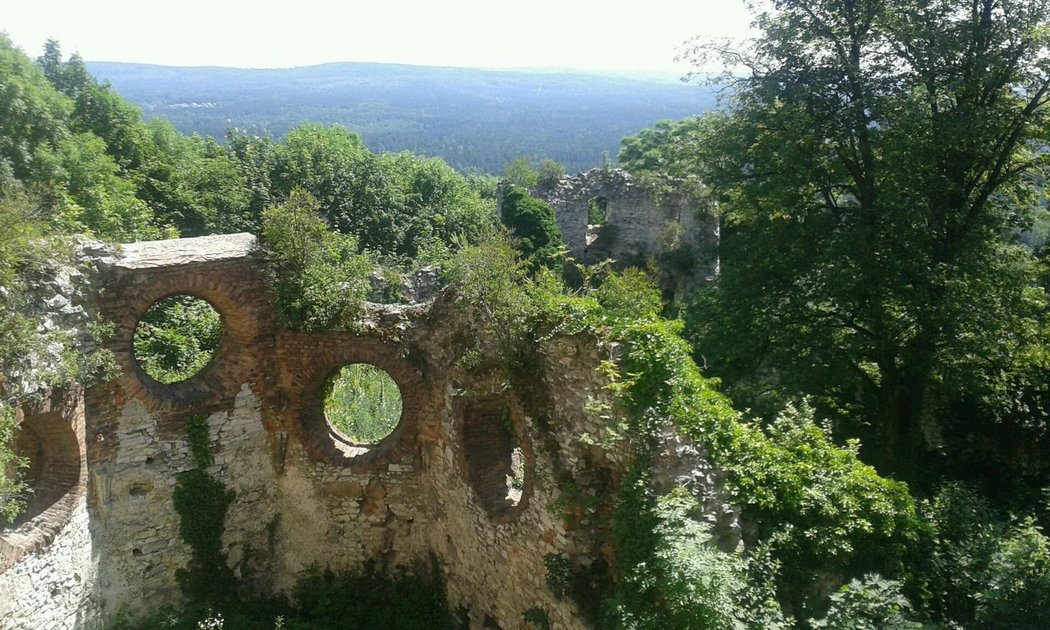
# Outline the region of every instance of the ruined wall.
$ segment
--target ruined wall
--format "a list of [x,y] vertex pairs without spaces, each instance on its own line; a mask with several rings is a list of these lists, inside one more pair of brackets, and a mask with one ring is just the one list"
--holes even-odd
[[[28,413],[25,422],[66,436],[47,443],[64,444],[52,476],[61,486],[54,519],[34,519],[0,535],[0,628],[90,627],[123,609],[133,614],[181,600],[174,573],[186,565],[190,552],[180,537],[172,497],[178,474],[194,467],[184,430],[193,417],[206,417],[214,462],[208,472],[236,494],[225,524],[224,545],[234,571],[261,594],[287,592],[305,567],[354,570],[371,558],[387,566],[438,557],[446,573],[451,604],[469,610],[472,627],[526,628],[524,613],[542,609],[554,628],[582,628],[577,609],[546,587],[546,556],[592,557],[600,543],[593,536],[597,516],[569,509],[558,487],[569,480],[586,495],[610,488],[620,467],[615,457],[587,446],[580,436],[600,430],[588,406],[604,390],[594,368],[609,352],[590,341],[562,338],[542,347],[533,383],[509,387],[494,376],[469,373],[459,367],[457,348],[465,325],[442,297],[427,303],[373,309],[358,332],[297,333],[277,328],[254,239],[247,234],[128,245],[118,254],[98,258],[97,309],[117,327],[109,345],[122,371],[119,377],[55,408]],[[206,299],[222,316],[223,338],[214,360],[197,376],[172,386],[157,382],[143,372],[131,351],[134,327],[151,304],[180,292]],[[327,424],[321,397],[329,375],[352,361],[370,363],[390,373],[402,392],[404,412],[393,435],[372,446],[355,445]]]
[[[590,264],[612,259],[622,266],[630,265],[644,267],[649,259],[657,260],[663,273],[661,283],[668,291],[679,294],[713,278],[718,272],[717,246],[719,238],[719,224],[717,218],[705,202],[670,185],[657,190],[640,182],[626,171],[615,169],[594,169],[564,178],[553,188],[533,190],[533,194],[554,207],[557,222],[570,253],[576,260]],[[589,224],[587,210],[593,201],[605,206],[606,218],[601,224]]]

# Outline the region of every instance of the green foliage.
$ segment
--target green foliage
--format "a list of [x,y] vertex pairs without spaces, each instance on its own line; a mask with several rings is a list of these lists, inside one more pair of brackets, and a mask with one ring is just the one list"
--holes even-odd
[[150,306],[135,329],[133,344],[135,358],[144,372],[161,383],[169,384],[186,380],[200,373],[212,359],[221,341],[222,333],[221,319],[217,311],[204,300],[189,295],[181,294],[164,298]]
[[706,207],[709,190],[701,180],[700,148],[713,118],[689,117],[676,121],[663,120],[633,136],[626,137],[622,140],[618,160],[621,167],[630,172],[658,194],[686,194],[692,199],[696,207]]
[[974,597],[977,603],[976,618],[977,625],[992,628],[1033,628],[1045,627],[1050,621],[1050,541],[1036,525],[1032,519],[1028,519],[1017,526],[1010,529],[992,556],[987,569],[988,580]]
[[525,270],[518,253],[505,238],[495,238],[479,245],[467,245],[456,252],[442,267],[444,279],[455,292],[455,302],[479,323],[474,342],[465,351],[464,357],[482,357],[499,360],[513,365],[520,361],[520,354],[526,338],[530,319]]
[[588,200],[588,224],[595,225],[602,225],[607,219],[607,200],[601,197],[596,197]]
[[513,186],[530,189],[536,186],[538,182],[538,174],[532,167],[529,158],[523,155],[518,155],[513,161],[505,165],[503,171],[503,181]]
[[357,243],[353,237],[330,231],[320,215],[317,201],[306,191],[295,189],[285,203],[266,209],[263,218],[263,236],[267,247],[270,283],[276,297],[280,323],[292,329],[308,331],[325,330],[347,322],[355,312],[366,294],[368,286],[366,276],[374,266],[368,256],[357,253]]
[[942,486],[933,498],[923,503],[922,515],[930,530],[924,538],[923,562],[915,568],[916,578],[920,591],[923,607],[932,618],[951,620],[961,623],[971,623],[975,617],[976,603],[974,596],[980,590],[985,577],[985,571],[1002,535],[1002,528],[997,515],[986,499],[970,487],[957,483]]
[[552,189],[566,176],[566,169],[564,165],[556,161],[549,158],[545,158],[539,162],[536,168],[536,185],[541,188]]
[[115,367],[112,352],[98,348],[102,338],[109,331],[101,321],[89,322],[78,343],[75,332],[42,327],[39,304],[31,303],[28,290],[39,276],[53,275],[56,266],[64,263],[69,247],[59,238],[47,235],[47,225],[31,212],[25,199],[20,197],[5,197],[0,193],[0,521],[12,521],[25,508],[24,499],[29,489],[18,474],[28,461],[14,454],[13,441],[17,430],[12,409],[17,404],[46,393],[48,387],[62,387],[75,382],[88,386],[112,377]]
[[[481,199],[465,180],[441,160],[422,158],[409,153],[376,155],[365,148],[359,136],[337,126],[306,124],[291,130],[281,144],[272,145],[273,159],[269,174],[271,194],[290,194],[294,188],[301,187],[314,196],[320,213],[334,230],[356,237],[361,248],[371,251],[385,259],[400,263],[416,258],[420,253],[447,246],[459,235],[473,242],[491,227],[494,214],[491,203]],[[267,145],[256,142],[257,148],[265,150]],[[249,142],[243,145],[246,150],[252,148]]]
[[614,333],[624,343],[623,373],[628,375],[620,385],[620,400],[631,413],[629,435],[652,435],[659,425],[655,419],[664,418],[704,446],[712,461],[727,471],[729,488],[736,502],[757,526],[758,541],[768,544],[780,568],[776,577],[780,592],[794,607],[818,607],[823,595],[818,578],[822,572],[853,574],[876,571],[899,576],[920,528],[906,485],[882,478],[857,459],[855,443],[843,449],[834,444],[825,431],[814,425],[809,408],[788,408],[777,422],[765,430],[739,422],[739,415],[711,381],[703,378],[690,356],[691,349],[678,335],[680,324],[657,319],[623,321]]
[[308,570],[297,584],[293,594],[302,620],[289,624],[290,628],[319,629],[325,628],[413,630],[452,630],[460,626],[448,607],[447,593],[441,568],[433,557],[429,565],[420,564],[412,568],[398,567],[389,572],[383,572],[370,561],[360,573],[337,576],[316,569]]
[[1050,541],[1030,517],[1013,523],[996,512],[987,499],[971,487],[958,483],[949,483],[941,487],[935,496],[923,503],[923,514],[930,528],[923,540],[924,547],[922,560],[915,568],[914,582],[926,613],[933,619],[950,621],[965,626],[1000,628],[1035,628],[1045,626],[1050,595]]
[[[0,162],[11,179],[32,180],[36,173],[42,154],[52,147],[68,133],[64,123],[72,109],[72,103],[52,88],[40,70],[19,50],[15,48],[8,35],[0,33],[0,84],[4,85],[0,93]],[[5,189],[11,186],[11,180],[4,182]]]
[[0,525],[13,522],[17,516],[23,512],[26,506],[26,495],[32,491],[22,476],[21,471],[29,465],[28,459],[17,455],[13,449],[13,444],[18,427],[13,409],[4,404],[0,404]]
[[237,594],[237,581],[227,562],[222,540],[227,511],[234,499],[234,492],[209,475],[206,469],[212,462],[209,432],[206,416],[191,418],[187,426],[186,435],[195,468],[178,474],[173,494],[173,506],[179,517],[179,532],[182,539],[190,548],[191,557],[187,567],[176,572],[176,578],[183,593],[191,602],[216,604],[235,601]]
[[211,451],[212,447],[209,427],[206,416],[200,415],[191,418],[187,424],[185,432],[187,441],[195,468],[201,470],[207,469],[214,461]]
[[[680,338],[681,323],[660,318],[662,303],[658,289],[638,269],[619,273],[584,269],[582,294],[571,295],[561,281],[547,273],[528,278],[508,245],[496,241],[473,249],[465,248],[451,261],[447,273],[458,294],[478,315],[473,319],[496,340],[500,355],[527,364],[527,348],[548,331],[572,332],[591,331],[621,345],[620,376],[611,383],[622,413],[609,413],[609,436],[639,457],[634,480],[624,481],[614,524],[619,581],[612,590],[565,558],[548,561],[548,578],[554,591],[568,594],[588,611],[605,598],[615,598],[604,614],[616,616],[612,623],[654,627],[684,627],[705,622],[717,627],[731,617],[743,624],[776,627],[786,624],[767,585],[775,583],[793,606],[818,609],[824,595],[821,577],[830,573],[848,576],[874,571],[899,576],[920,528],[906,485],[882,478],[857,459],[857,444],[837,447],[826,432],[814,424],[810,407],[790,408],[767,430],[740,422],[740,415],[711,380],[703,378],[691,357],[691,347]],[[728,472],[729,490],[752,523],[764,554],[748,560],[721,555],[702,544],[707,538],[681,494],[659,501],[648,489],[645,472],[651,449],[666,423],[676,427],[702,445],[714,463]],[[486,344],[472,344],[488,355]]]
[[[775,550],[783,565],[783,584],[796,588],[812,581],[817,570],[852,575],[875,570],[887,575],[903,575],[911,548],[918,537],[920,526],[907,486],[881,477],[857,458],[858,444],[852,441],[843,448],[834,444],[827,433],[813,422],[812,410],[804,404],[798,408],[789,405],[775,421],[763,430],[747,425],[737,425],[729,457],[722,460],[730,475],[736,500],[757,522],[760,539],[776,540]],[[801,590],[797,595],[821,596]]]
[[399,204],[403,206],[404,218],[394,220],[402,225],[400,241],[396,238],[362,238],[362,244],[373,251],[415,259],[424,253],[446,248],[459,239],[474,243],[490,233],[495,221],[495,208],[492,200],[484,200],[468,182],[443,161],[435,158],[423,158],[406,152],[397,154],[384,154],[379,157],[379,165],[383,172],[384,180]]
[[0,286],[4,289],[0,294],[0,375],[0,403],[14,403],[28,393],[30,397],[41,394],[47,387],[61,387],[76,382],[88,386],[110,378],[116,370],[112,352],[98,347],[109,329],[105,323],[98,320],[87,322],[85,330],[71,331],[41,327],[41,304],[30,303],[30,287],[41,278],[53,276],[60,265],[69,264],[70,246],[64,238],[49,233],[48,226],[31,211],[27,200],[21,197],[0,198]]
[[911,605],[901,593],[899,584],[891,580],[886,580],[877,575],[867,575],[862,579],[854,579],[830,596],[830,605],[825,618],[818,620],[810,620],[810,626],[816,629],[839,630],[922,630],[923,624],[913,621]]
[[325,412],[327,420],[354,443],[373,444],[390,435],[400,421],[402,413],[402,401],[400,391],[396,383],[385,371],[368,364],[358,363],[343,367],[332,377],[325,398]]
[[[942,415],[944,404],[993,380],[1011,354],[1033,342],[1030,252],[1002,238],[1028,223],[1050,155],[1041,148],[1050,116],[1045,97],[1050,84],[1041,60],[1050,46],[1046,0],[960,3],[912,1],[855,5],[788,0],[755,15],[759,35],[752,49],[731,51],[723,57],[728,68],[749,67],[748,74],[732,78],[732,108],[703,122],[688,151],[700,177],[715,189],[724,223],[719,285],[694,314],[696,347],[744,404],[772,410],[805,393],[856,435],[867,422],[876,431],[868,457],[884,470],[918,480],[927,454],[919,421]],[[726,50],[713,45],[698,52],[718,54]]]
[[510,187],[505,190],[501,207],[501,220],[516,240],[517,246],[529,261],[530,269],[535,272],[542,266],[559,272],[563,264],[563,246],[562,236],[554,217],[554,210],[544,202],[528,195],[527,191],[519,187]]
[[716,550],[710,544],[709,525],[694,518],[700,506],[683,488],[658,498],[649,491],[644,477],[636,477],[623,484],[615,524],[615,538],[622,577],[610,606],[610,627],[629,629],[665,628],[669,630],[696,630],[741,627],[739,604],[745,586],[743,558]]

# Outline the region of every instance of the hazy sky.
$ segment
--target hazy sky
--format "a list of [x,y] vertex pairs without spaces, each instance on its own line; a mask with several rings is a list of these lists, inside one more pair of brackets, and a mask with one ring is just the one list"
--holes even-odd
[[685,73],[690,67],[672,62],[682,43],[694,35],[744,36],[748,22],[741,0],[635,0],[629,4],[597,0],[535,0],[511,3],[498,0],[369,0],[365,2],[304,0],[268,4],[261,0],[180,0],[162,3],[139,0],[54,0],[19,3],[5,10],[0,25],[22,49],[35,58],[48,37],[57,39],[66,53],[79,51],[86,60],[140,62],[173,65],[216,65],[246,67],[288,67],[338,61],[368,61],[434,65],[498,67],[546,67],[618,70],[649,70]]

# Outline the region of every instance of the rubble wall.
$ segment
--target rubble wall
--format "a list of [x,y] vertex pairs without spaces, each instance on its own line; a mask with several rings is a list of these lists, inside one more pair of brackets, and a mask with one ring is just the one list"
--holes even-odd
[[[719,222],[709,203],[669,182],[661,187],[643,183],[626,171],[600,168],[562,178],[555,186],[533,190],[532,194],[550,204],[555,209],[555,217],[571,257],[591,265],[611,258],[620,266],[636,266],[645,268],[650,260],[656,261],[662,271],[661,284],[669,291],[679,295],[717,276],[719,264],[717,247],[720,236]],[[593,202],[604,206],[606,215],[602,223],[589,223],[588,218],[589,207]]]
[[[50,414],[67,422],[75,461],[74,480],[54,503],[60,511],[48,527],[31,521],[0,536],[0,628],[91,628],[120,611],[135,614],[182,601],[175,575],[190,559],[171,500],[179,474],[194,467],[185,427],[194,418],[206,419],[213,462],[207,472],[235,494],[224,532],[224,549],[236,574],[260,594],[288,593],[302,571],[310,567],[343,571],[358,569],[371,559],[385,567],[437,559],[445,572],[452,606],[468,611],[471,627],[529,628],[525,615],[540,611],[554,629],[584,627],[574,604],[547,588],[546,563],[551,556],[591,557],[602,544],[593,535],[599,517],[573,510],[561,494],[567,481],[587,497],[608,489],[620,466],[615,457],[591,447],[581,437],[601,430],[589,407],[604,389],[594,366],[610,356],[592,340],[558,339],[542,347],[533,382],[520,386],[463,370],[453,349],[465,325],[443,299],[377,311],[360,330],[309,334],[278,329],[256,244],[248,234],[129,245],[97,260],[96,309],[117,328],[109,343],[121,375]],[[207,300],[222,316],[223,338],[215,357],[202,373],[182,383],[163,385],[145,374],[134,357],[132,341],[136,323],[155,301],[180,292]],[[370,363],[388,372],[401,389],[404,411],[395,433],[373,446],[355,445],[332,428],[324,418],[322,396],[328,377],[345,364]]]

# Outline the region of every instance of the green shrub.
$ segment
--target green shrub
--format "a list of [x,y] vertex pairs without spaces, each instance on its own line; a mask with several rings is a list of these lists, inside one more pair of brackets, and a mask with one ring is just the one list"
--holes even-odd
[[949,620],[966,624],[972,623],[976,613],[975,594],[982,588],[987,567],[1003,533],[1001,520],[986,499],[969,486],[957,482],[943,485],[932,498],[922,503],[921,514],[928,529],[923,538],[921,561],[914,567],[913,588],[919,595],[923,608],[931,618]]
[[739,605],[745,585],[745,563],[741,557],[722,552],[710,545],[709,525],[695,519],[699,506],[685,490],[680,488],[662,497],[653,497],[643,476],[624,485],[615,525],[615,539],[622,578],[610,606],[610,626],[624,629],[713,630],[740,626],[743,615]]
[[300,189],[294,189],[286,203],[268,208],[263,215],[263,236],[267,247],[270,283],[276,298],[280,323],[292,329],[308,331],[326,330],[346,323],[356,310],[368,291],[367,275],[373,267],[370,257],[358,253],[357,242],[353,237],[331,231],[319,214],[319,205],[310,194]]
[[810,620],[810,626],[815,629],[838,630],[922,630],[923,624],[913,621],[911,604],[901,593],[900,584],[891,580],[887,580],[877,575],[868,575],[861,579],[855,579],[831,595],[829,608],[825,617],[819,620]]
[[20,472],[29,465],[28,459],[17,456],[12,447],[17,428],[14,410],[0,402],[0,525],[14,521],[16,517],[24,511],[26,506],[26,496],[31,490]]
[[[767,538],[779,532],[777,552],[784,565],[783,583],[787,590],[815,583],[821,573],[852,575],[871,571],[900,576],[921,528],[907,485],[881,477],[871,468],[857,458],[858,443],[850,441],[844,448],[833,443],[826,431],[814,423],[812,410],[805,404],[799,407],[790,406],[765,430],[749,425],[736,425],[730,452],[719,456],[729,473],[733,495],[758,526],[759,538]],[[803,590],[799,595],[819,598],[823,593]]]
[[629,376],[622,385],[621,400],[633,418],[634,434],[653,434],[652,419],[665,419],[704,446],[711,460],[728,472],[728,486],[734,501],[756,526],[757,542],[768,542],[781,568],[777,580],[782,598],[796,610],[818,610],[823,597],[822,576],[840,574],[847,577],[869,572],[900,575],[921,527],[906,484],[884,479],[857,458],[857,443],[839,447],[813,421],[809,406],[789,407],[774,424],[764,430],[740,421],[740,415],[715,387],[718,383],[704,378],[691,358],[689,346],[679,336],[681,323],[654,318],[647,320],[626,320],[613,332],[624,343],[623,372]]
[[519,249],[529,261],[529,266],[532,271],[545,267],[561,272],[563,264],[563,246],[562,236],[556,222],[553,208],[541,200],[530,197],[525,189],[517,187],[509,187],[504,193],[501,209],[501,220],[516,240]]
[[987,578],[980,591],[975,594],[977,626],[987,628],[1050,628],[1050,540],[1042,533],[1033,520],[1029,519],[1010,529],[1000,542],[985,571]]

